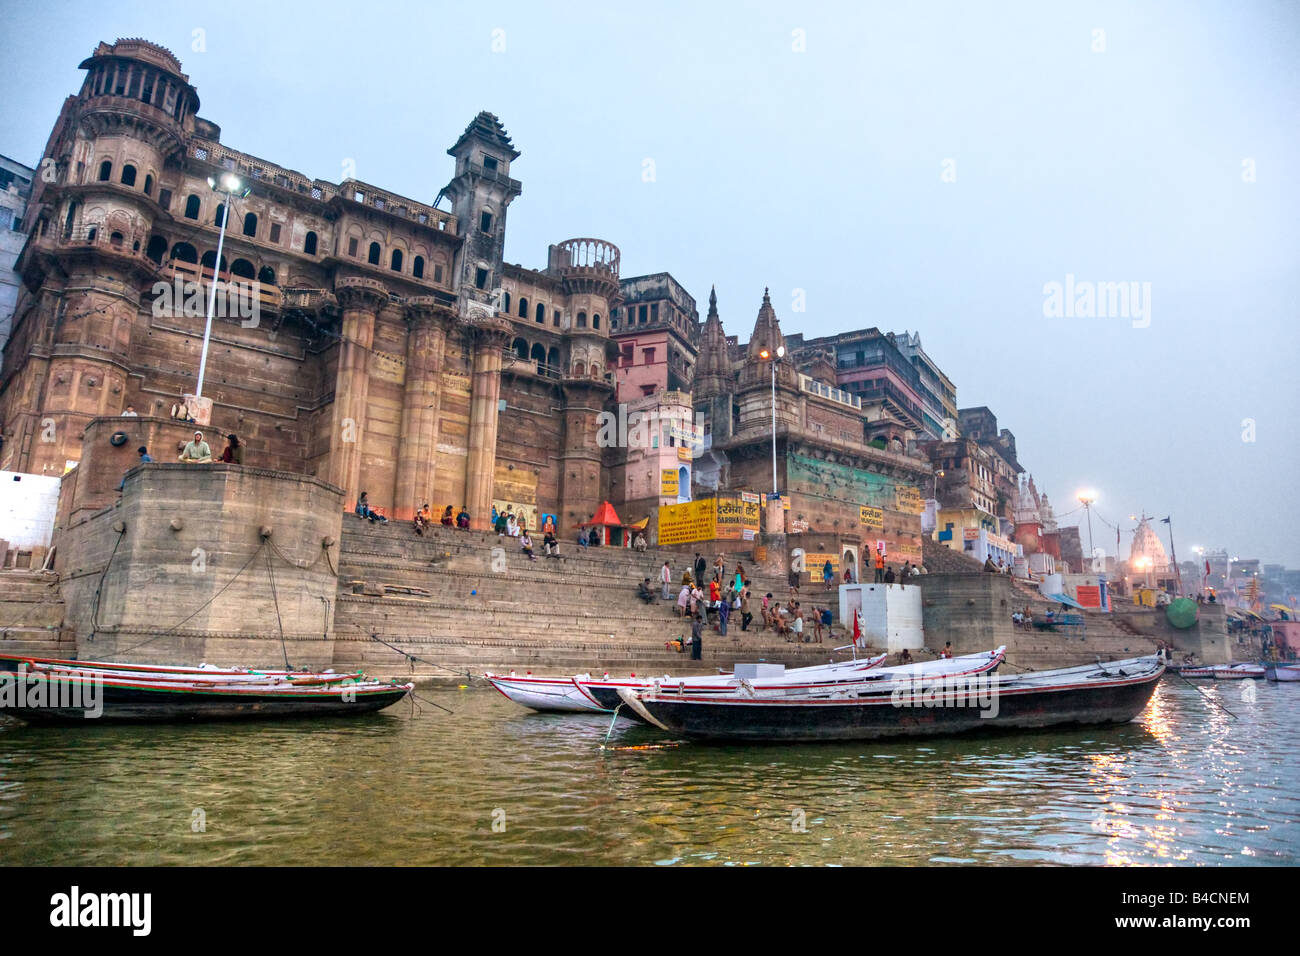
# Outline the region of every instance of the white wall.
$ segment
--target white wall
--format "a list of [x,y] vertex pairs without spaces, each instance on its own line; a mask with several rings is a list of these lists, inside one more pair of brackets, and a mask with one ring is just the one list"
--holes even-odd
[[9,471],[0,471],[0,539],[6,540],[11,548],[29,549],[37,546],[48,547],[51,541],[61,481],[60,477],[17,473]]
[[921,587],[914,585],[901,586],[869,583],[840,586],[840,620],[845,627],[848,636],[852,636],[853,612],[861,608],[868,642],[874,646],[883,646],[893,654],[903,649],[916,650],[925,646],[922,616]]

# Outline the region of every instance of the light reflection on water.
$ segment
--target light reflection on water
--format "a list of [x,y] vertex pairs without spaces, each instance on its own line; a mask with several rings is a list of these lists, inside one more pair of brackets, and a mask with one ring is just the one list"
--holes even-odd
[[[609,719],[598,715],[534,715],[489,692],[421,692],[456,711],[454,717],[426,707],[414,718],[407,704],[361,720],[178,727],[37,728],[0,724],[0,864],[713,864],[1117,864],[1182,865],[1300,863],[1300,687],[1259,683],[1255,703],[1242,702],[1236,682],[1196,688],[1165,680],[1140,720],[1124,727],[882,743],[746,747],[697,745],[621,721],[603,749]],[[192,829],[199,808],[206,818],[206,832]]]

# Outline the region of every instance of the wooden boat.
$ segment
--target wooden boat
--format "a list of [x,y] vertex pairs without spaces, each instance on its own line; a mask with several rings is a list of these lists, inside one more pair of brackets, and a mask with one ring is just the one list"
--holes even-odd
[[[782,677],[758,678],[742,682],[747,692],[759,696],[802,694],[822,690],[830,691],[851,684],[882,682],[910,677],[977,674],[995,671],[1005,658],[1004,646],[989,652],[891,667],[873,667],[865,671],[810,676],[793,671]],[[644,681],[573,678],[576,687],[603,710],[618,713],[635,720],[642,719],[636,710],[622,705],[620,690],[654,688],[695,694],[733,694],[742,683],[737,680],[701,679],[694,681],[664,677]]]
[[[589,674],[560,677],[539,677],[528,674],[521,677],[515,674],[501,675],[490,673],[484,675],[492,686],[513,702],[537,711],[584,712],[606,712],[615,708],[619,702],[616,698],[607,706],[582,689],[589,683],[608,681],[605,677],[593,680]],[[809,679],[825,674],[862,672],[878,666],[887,658],[886,653],[875,657],[792,669],[785,672],[784,677],[794,680]],[[617,682],[620,686],[647,687],[658,681],[681,683],[694,688],[733,687],[736,679],[729,675],[699,675],[686,677],[639,678],[632,676]]]
[[1209,665],[1183,666],[1171,668],[1174,672],[1185,678],[1227,679],[1261,679],[1265,677],[1265,668],[1257,664],[1242,662],[1222,665]]
[[619,697],[650,723],[672,733],[705,740],[756,742],[809,742],[955,734],[980,731],[1123,723],[1133,720],[1146,706],[1165,668],[1162,657],[1149,657],[1025,674],[976,676],[975,681],[987,684],[989,706],[972,706],[955,681],[945,682],[952,690],[935,690],[946,685],[944,680],[897,680],[822,693],[783,697],[748,697],[741,694],[702,696],[662,688],[647,690],[622,689]]
[[36,723],[83,723],[89,719],[108,722],[172,722],[354,715],[377,711],[397,703],[411,691],[414,685],[362,680],[347,685],[323,684],[301,686],[275,678],[260,681],[216,683],[206,680],[160,680],[155,676],[123,677],[73,670],[44,669],[5,677],[6,682],[23,684],[21,688],[8,687],[0,699],[0,712]]
[[227,672],[211,670],[195,672],[135,671],[100,665],[93,668],[82,663],[73,666],[33,662],[26,670],[33,673],[66,673],[71,671],[110,678],[166,683],[187,683],[211,685],[250,684],[277,684],[299,686],[325,685],[364,680],[362,672],[345,673],[329,672],[316,673],[312,672]]
[[1300,682],[1300,663],[1281,663],[1269,662],[1264,665],[1265,669],[1265,676],[1268,681],[1279,682]]
[[[335,673],[329,670],[321,672],[244,668],[221,668],[210,665],[188,666],[159,665],[48,658],[27,655],[0,653],[0,672],[17,670],[20,664],[32,670],[34,665],[91,671],[112,671],[146,675],[189,675],[205,677],[228,676],[321,676]],[[356,677],[360,675],[344,673],[337,675],[341,678]]]

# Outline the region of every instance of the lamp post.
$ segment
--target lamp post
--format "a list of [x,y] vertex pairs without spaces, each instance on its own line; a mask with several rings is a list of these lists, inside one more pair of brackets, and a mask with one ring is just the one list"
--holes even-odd
[[[224,192],[226,198],[223,208],[222,221],[220,225],[219,240],[213,268],[214,272],[211,283],[199,368],[195,392],[195,399],[201,399],[203,390],[212,323],[214,318],[217,278],[219,274],[225,234],[231,211],[231,195],[240,191],[242,184],[239,178],[231,173],[224,173],[219,182],[210,176],[207,181],[213,192]],[[240,194],[247,195],[247,190]]]
[[772,454],[773,498],[779,498],[779,494],[777,482],[776,424],[775,377],[776,365],[786,352],[783,345],[776,348],[775,358],[767,348],[760,350],[760,358],[771,361],[772,430]]
[[1090,506],[1097,498],[1096,493],[1090,490],[1078,492],[1077,498],[1084,506],[1087,514],[1089,535],[1089,550],[1090,560],[1095,562],[1095,553],[1093,543]]

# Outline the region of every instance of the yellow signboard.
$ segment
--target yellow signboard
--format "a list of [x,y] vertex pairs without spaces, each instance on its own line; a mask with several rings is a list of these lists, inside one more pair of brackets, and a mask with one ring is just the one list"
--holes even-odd
[[896,510],[910,514],[921,514],[924,510],[924,504],[919,490],[915,486],[895,485],[895,494]]
[[677,456],[679,461],[688,462],[692,461],[692,448],[684,446],[679,446],[677,449]]
[[660,494],[663,496],[671,496],[676,497],[679,493],[679,474],[676,468],[670,469],[661,469],[661,489]]
[[658,509],[658,544],[665,545],[710,540],[714,537],[716,518],[715,508],[716,504],[715,499],[704,499],[697,501],[676,505],[662,506]]
[[716,500],[716,527],[715,538],[723,540],[751,540],[753,535],[745,536],[745,529],[757,533],[759,524],[760,507],[756,496],[720,495]]
[[805,557],[805,566],[814,581],[822,580],[825,564],[828,559],[831,563],[833,574],[838,574],[840,557],[832,553],[822,553],[806,552]]
[[883,509],[867,506],[860,506],[860,523],[865,529],[874,530],[883,530],[884,524]]

